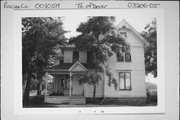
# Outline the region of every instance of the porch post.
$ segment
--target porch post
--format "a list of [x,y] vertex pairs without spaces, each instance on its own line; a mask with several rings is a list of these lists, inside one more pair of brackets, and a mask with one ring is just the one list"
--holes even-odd
[[[47,88],[48,84],[48,80],[46,78],[45,81],[45,91],[44,95],[47,96],[48,89]],[[47,75],[48,75],[48,73],[44,73]]]
[[70,87],[69,90],[70,88],[69,92],[69,96],[71,96],[72,92],[71,90],[72,88],[72,80],[71,76],[72,78],[72,73],[70,72],[69,76],[70,74],[70,79],[69,83]]

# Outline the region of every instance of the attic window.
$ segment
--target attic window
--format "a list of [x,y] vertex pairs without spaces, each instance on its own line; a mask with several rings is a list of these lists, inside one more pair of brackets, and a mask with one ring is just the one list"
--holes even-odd
[[122,28],[126,29],[126,26],[122,26]]
[[127,37],[127,33],[125,32],[120,32],[121,37],[125,37],[126,38]]

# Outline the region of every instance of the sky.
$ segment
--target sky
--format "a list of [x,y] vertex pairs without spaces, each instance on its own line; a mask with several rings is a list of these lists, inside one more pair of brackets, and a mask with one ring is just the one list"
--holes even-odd
[[[64,25],[63,26],[66,31],[70,31],[64,35],[68,38],[75,36],[76,36],[81,33],[76,32],[76,30],[80,24],[82,22],[86,22],[87,20],[87,16],[80,16],[76,17],[78,16],[74,17],[73,16],[69,17],[64,17],[63,20]],[[124,19],[139,32],[141,33],[144,29],[145,26],[152,21],[154,17],[152,16],[143,16],[136,18],[129,16],[130,17],[115,16],[116,19],[115,24],[116,25],[118,25],[121,21],[122,20]]]

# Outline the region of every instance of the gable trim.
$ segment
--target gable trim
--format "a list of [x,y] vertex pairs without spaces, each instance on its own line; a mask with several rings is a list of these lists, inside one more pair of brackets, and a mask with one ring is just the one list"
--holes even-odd
[[83,70],[84,71],[88,70],[78,61],[76,62],[70,67],[68,71],[72,71],[78,64]]
[[133,28],[124,18],[117,26],[117,31],[120,27],[120,29],[124,27],[125,25],[126,29],[132,30],[130,31],[134,32],[135,36],[136,34],[138,38],[139,37],[142,42],[143,42],[145,46],[148,46],[150,44],[146,41],[148,40],[146,40],[140,35],[141,34],[134,29],[136,28]]

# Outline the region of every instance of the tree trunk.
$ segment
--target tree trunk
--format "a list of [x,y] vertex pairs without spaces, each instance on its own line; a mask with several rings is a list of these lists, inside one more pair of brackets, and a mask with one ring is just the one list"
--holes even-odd
[[94,83],[93,87],[94,86],[93,96],[93,100],[95,100],[96,96],[96,85]]
[[25,103],[29,103],[29,96],[31,83],[32,74],[29,70],[28,74],[26,86],[24,96],[24,101]]
[[[95,71],[97,75],[98,70],[99,58],[99,52],[98,54],[99,50],[98,52],[99,42],[99,35],[97,36],[95,36],[97,40],[97,45],[96,58],[96,63],[95,68],[96,66]],[[93,97],[94,102],[95,102],[96,96],[96,83],[94,83],[93,86],[94,86]]]
[[37,96],[40,96],[41,94],[41,81],[39,81],[37,85]]

